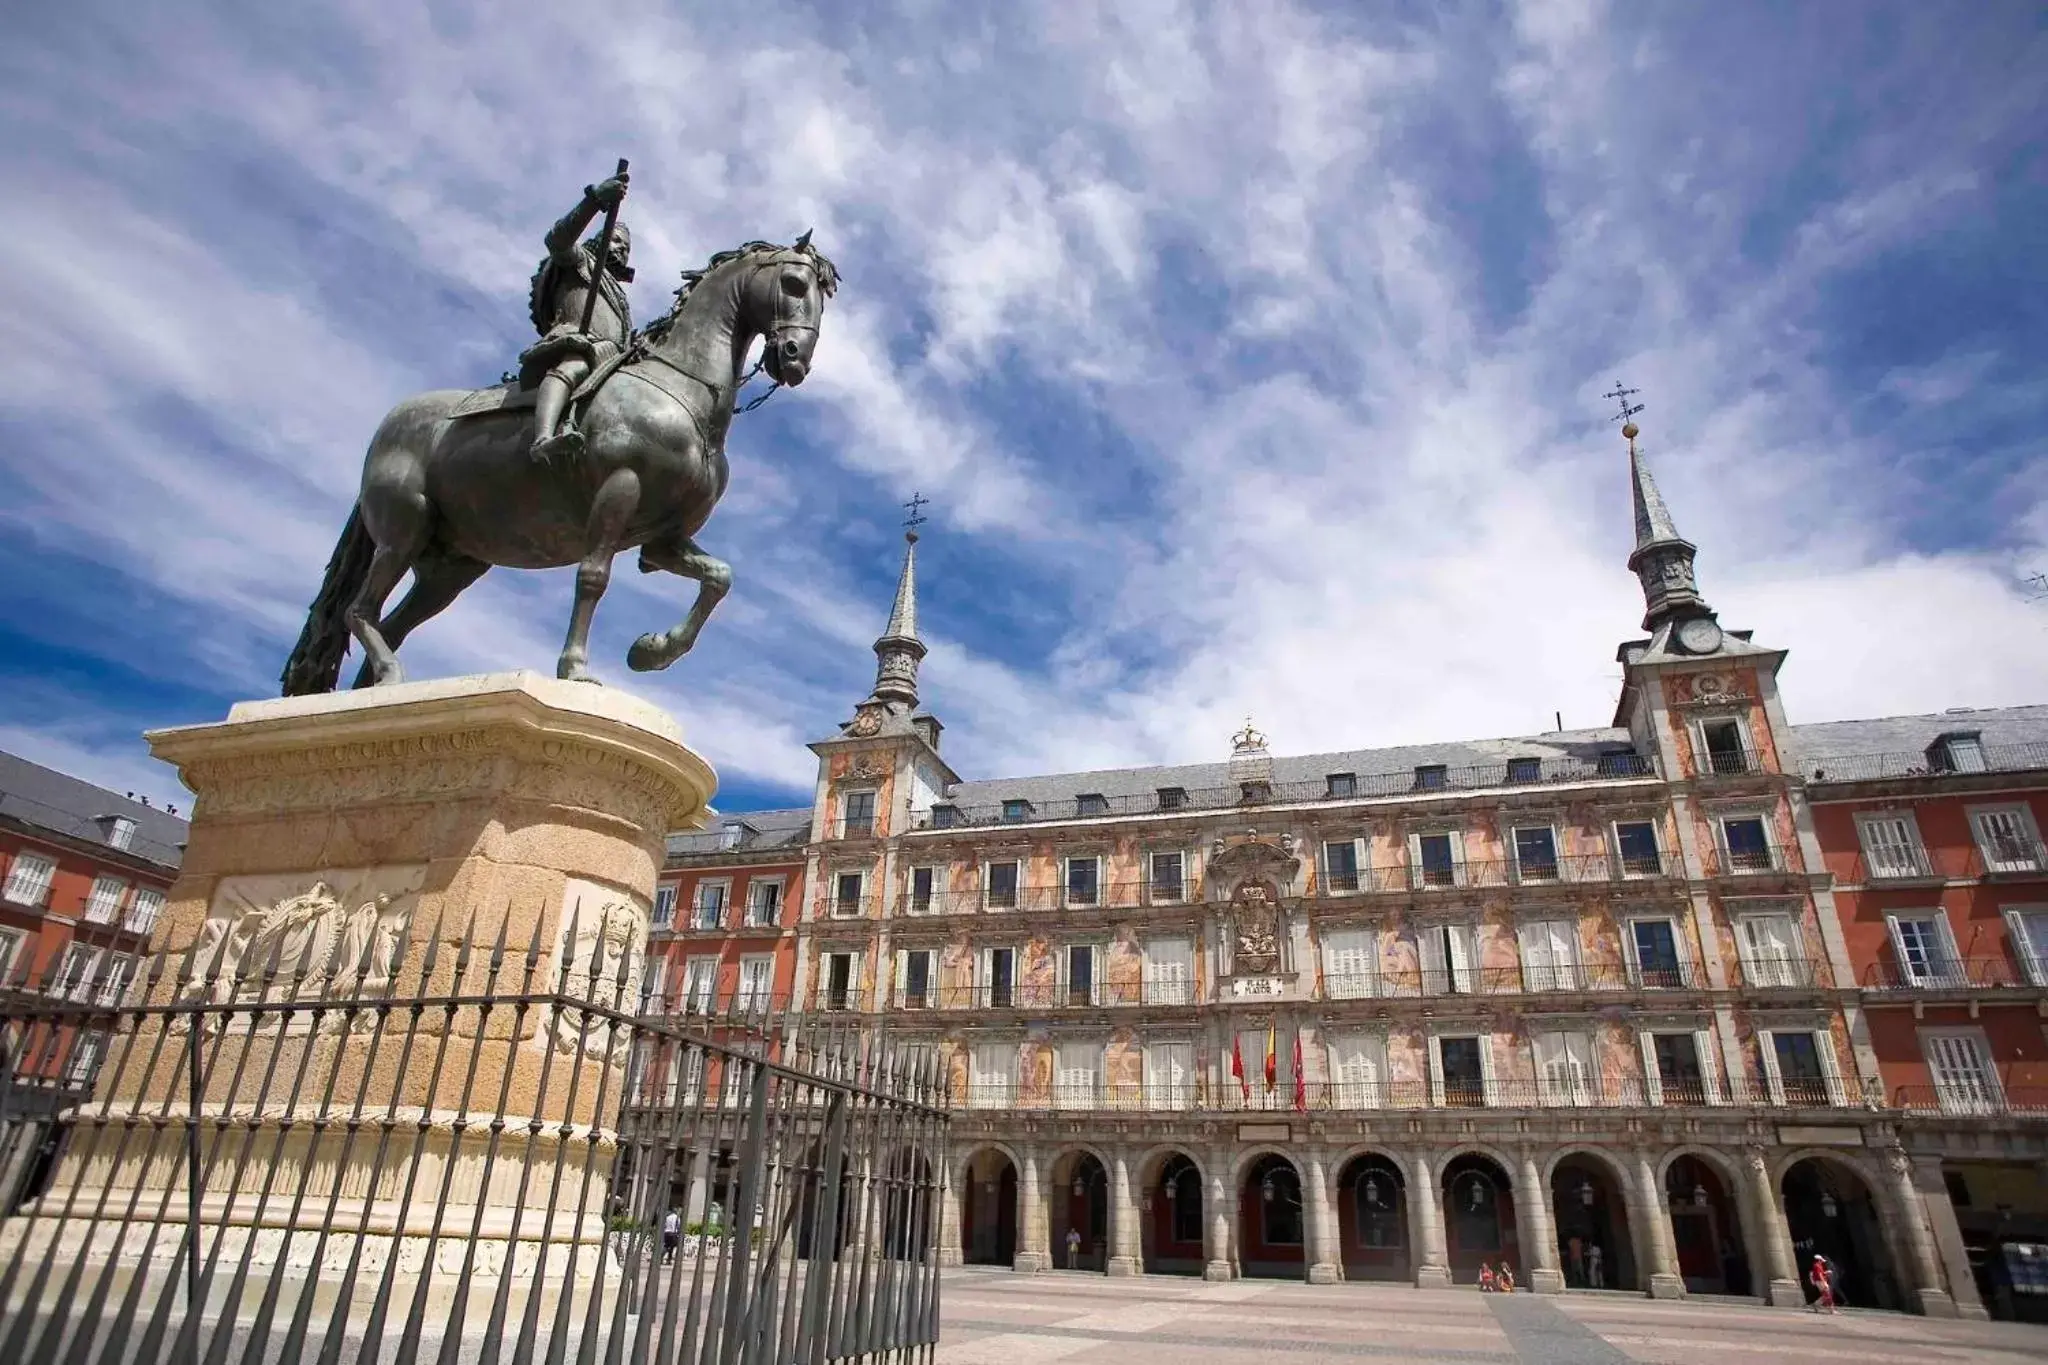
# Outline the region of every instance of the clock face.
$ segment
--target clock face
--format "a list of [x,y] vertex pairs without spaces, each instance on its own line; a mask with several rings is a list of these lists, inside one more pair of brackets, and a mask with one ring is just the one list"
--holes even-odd
[[1706,654],[1714,652],[1722,642],[1723,636],[1721,629],[1715,621],[1701,618],[1696,618],[1680,623],[1676,633],[1678,643],[1688,652],[1695,654]]

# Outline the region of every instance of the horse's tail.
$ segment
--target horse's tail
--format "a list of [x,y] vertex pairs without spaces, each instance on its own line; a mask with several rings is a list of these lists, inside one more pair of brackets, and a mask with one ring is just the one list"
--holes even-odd
[[344,611],[362,589],[376,545],[362,523],[360,505],[353,507],[330,558],[319,593],[310,607],[301,635],[286,664],[282,677],[282,694],[288,696],[330,692],[336,689],[350,638]]

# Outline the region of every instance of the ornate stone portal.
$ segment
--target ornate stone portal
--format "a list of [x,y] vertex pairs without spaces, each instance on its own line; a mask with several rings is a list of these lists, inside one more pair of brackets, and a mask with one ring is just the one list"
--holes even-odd
[[1299,871],[1293,837],[1262,838],[1252,829],[1242,835],[1216,839],[1207,860],[1207,879],[1213,897],[1221,902],[1218,941],[1224,950],[1219,974],[1229,993],[1240,998],[1293,996],[1299,972],[1290,959],[1288,912],[1282,898],[1294,884]]

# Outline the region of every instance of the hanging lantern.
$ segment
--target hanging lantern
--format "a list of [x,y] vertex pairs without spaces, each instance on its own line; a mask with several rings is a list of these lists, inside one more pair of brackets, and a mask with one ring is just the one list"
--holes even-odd
[[1262,1179],[1261,1188],[1262,1196],[1265,1201],[1270,1202],[1275,1198],[1276,1190],[1275,1184],[1270,1174]]
[[1164,1183],[1164,1195],[1169,1201],[1176,1200],[1180,1181],[1177,1178]]
[[1470,1179],[1469,1186],[1469,1206],[1471,1210],[1476,1211],[1482,1207],[1484,1202],[1485,1188],[1482,1180],[1475,1176]]
[[1832,1192],[1824,1190],[1821,1195],[1820,1204],[1824,1216],[1830,1219],[1837,1217],[1839,1206]]
[[1708,1193],[1702,1184],[1696,1183],[1692,1191],[1692,1201],[1696,1207],[1705,1207],[1709,1201]]
[[1364,1189],[1368,1205],[1374,1208],[1381,1208],[1381,1190],[1376,1176],[1368,1176],[1365,1182]]
[[1082,1197],[1086,1192],[1086,1188],[1083,1180],[1081,1176],[1077,1174],[1072,1183],[1072,1192],[1075,1197]]
[[1582,1177],[1578,1192],[1582,1205],[1589,1208],[1593,1206],[1596,1201],[1596,1190],[1590,1180]]

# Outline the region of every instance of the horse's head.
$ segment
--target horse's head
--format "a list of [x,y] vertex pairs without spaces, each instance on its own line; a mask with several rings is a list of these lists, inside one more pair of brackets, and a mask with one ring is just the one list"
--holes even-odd
[[755,253],[741,287],[742,322],[763,336],[762,366],[774,382],[791,387],[802,383],[810,368],[826,300],[835,293],[839,276],[832,262],[811,244],[808,230],[791,248],[773,247]]

